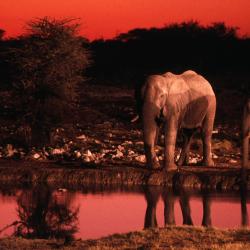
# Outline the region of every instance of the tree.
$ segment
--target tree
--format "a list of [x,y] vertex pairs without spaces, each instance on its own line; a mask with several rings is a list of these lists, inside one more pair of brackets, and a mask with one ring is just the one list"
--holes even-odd
[[62,123],[71,112],[77,97],[77,85],[83,81],[82,72],[87,66],[89,61],[88,52],[84,45],[85,40],[77,36],[79,25],[74,19],[69,19],[57,20],[45,17],[46,18],[36,19],[27,24],[27,34],[23,36],[19,37],[19,42],[17,47],[11,48],[9,54],[14,77],[12,81],[12,87],[17,106],[17,113],[20,114],[23,123],[29,126],[31,131],[31,143],[34,145],[50,143],[50,133],[52,129]]
[[1,29],[0,30],[0,40],[2,40],[5,33],[5,31]]

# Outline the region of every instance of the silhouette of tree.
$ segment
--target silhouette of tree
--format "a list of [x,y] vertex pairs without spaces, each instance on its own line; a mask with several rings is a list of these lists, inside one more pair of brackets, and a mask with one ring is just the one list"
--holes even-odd
[[9,61],[13,72],[13,77],[11,81],[11,85],[16,102],[17,112],[21,115],[23,122],[31,127],[32,135],[32,145],[46,144],[50,142],[50,130],[65,120],[72,110],[77,97],[77,85],[83,81],[82,73],[88,64],[88,52],[83,45],[87,41],[76,35],[79,27],[78,23],[71,19],[56,20],[45,17],[46,18],[36,19],[27,24],[27,34],[18,38],[14,46],[10,46],[7,55]]
[[[162,28],[136,29],[131,30],[126,33],[122,33],[112,40],[98,40],[91,42],[90,47],[94,56],[95,63],[89,72],[92,77],[101,77],[103,83],[112,82],[115,84],[121,84],[121,80],[131,85],[139,84],[146,75],[162,73],[168,71],[172,71],[176,73],[180,73],[188,69],[193,69],[206,76],[209,75],[236,73],[240,75],[249,71],[248,60],[250,53],[250,38],[238,38],[237,33],[238,27],[228,27],[222,22],[213,24],[209,26],[203,26],[195,21],[171,24]],[[231,87],[232,82],[226,82],[226,87]],[[239,88],[238,85],[233,87]]]
[[0,40],[2,40],[5,33],[5,31],[1,29],[0,30]]

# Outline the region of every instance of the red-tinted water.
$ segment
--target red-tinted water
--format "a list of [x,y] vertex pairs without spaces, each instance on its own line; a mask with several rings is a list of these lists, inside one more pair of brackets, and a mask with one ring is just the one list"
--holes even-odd
[[[12,195],[0,194],[0,212],[1,216],[0,225],[0,237],[12,235],[13,234],[26,237],[41,238],[68,236],[85,239],[92,239],[110,235],[116,233],[121,233],[140,230],[145,227],[156,226],[156,220],[159,227],[164,227],[164,218],[170,218],[171,221],[175,220],[176,225],[182,225],[184,220],[186,224],[191,224],[199,226],[203,223],[220,228],[237,228],[248,225],[248,220],[249,200],[246,199],[246,195],[236,194],[195,194],[183,193],[175,194],[152,188],[144,190],[108,191],[72,192],[68,190],[56,190],[44,189],[39,187],[35,189],[17,190]],[[16,221],[15,225],[4,228]],[[166,208],[165,215],[164,217],[164,208]]]

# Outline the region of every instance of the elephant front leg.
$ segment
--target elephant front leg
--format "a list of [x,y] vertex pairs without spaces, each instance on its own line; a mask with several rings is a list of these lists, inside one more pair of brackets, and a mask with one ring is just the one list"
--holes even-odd
[[164,190],[162,196],[164,203],[164,222],[165,226],[170,225],[174,225],[176,224],[175,220],[174,207],[174,203],[175,201],[173,192],[169,190]]
[[176,140],[177,132],[177,124],[175,120],[171,118],[170,122],[169,120],[165,126],[165,160],[164,158],[165,170],[167,171],[176,170],[177,168],[177,167],[174,161],[175,149]]
[[160,187],[156,187],[152,188],[153,187],[147,187],[145,191],[145,197],[147,202],[147,206],[144,223],[144,228],[148,228],[157,227],[157,226],[156,207],[160,197],[161,192],[161,188]]
[[156,169],[160,167],[160,165],[155,152],[155,145],[157,134],[157,129],[158,131],[156,124],[151,124],[151,126],[150,127],[147,123],[145,126],[144,124],[144,147],[146,159],[147,167],[151,168],[152,169]]
[[160,167],[160,165],[154,150],[154,145],[150,144],[144,144],[145,155],[146,157],[147,167],[154,169],[156,169]]

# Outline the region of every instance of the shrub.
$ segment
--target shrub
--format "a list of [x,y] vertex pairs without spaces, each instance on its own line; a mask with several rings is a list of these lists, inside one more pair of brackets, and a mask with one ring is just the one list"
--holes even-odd
[[87,67],[89,60],[88,51],[85,47],[87,41],[83,38],[77,36],[79,25],[74,19],[69,19],[57,20],[45,17],[41,19],[35,19],[27,24],[27,34],[18,38],[17,46],[10,48],[8,55],[10,59],[13,74],[11,87],[14,95],[17,113],[24,124],[28,124],[31,129],[31,144],[49,143],[50,133],[52,129],[62,123],[72,111],[72,109],[77,98],[77,87],[83,80],[83,70]]

